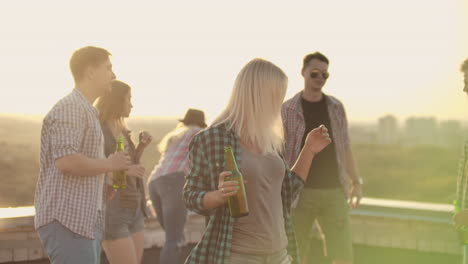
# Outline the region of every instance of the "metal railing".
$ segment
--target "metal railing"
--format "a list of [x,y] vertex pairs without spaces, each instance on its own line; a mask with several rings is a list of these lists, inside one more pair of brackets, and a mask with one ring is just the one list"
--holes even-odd
[[[351,220],[353,232],[353,242],[356,244],[375,247],[408,249],[423,252],[434,252],[446,254],[460,254],[461,250],[456,234],[452,226],[452,205],[369,198],[364,198],[359,208],[351,211]],[[0,263],[40,259],[46,256],[42,249],[38,238],[33,226],[34,212],[33,208],[29,207],[17,211],[16,217],[2,217],[6,209],[0,209]],[[162,246],[164,242],[164,233],[155,218],[150,218],[146,220],[145,235],[145,248],[156,246]],[[204,217],[192,214],[189,218],[185,230],[187,242],[194,243],[201,238],[205,226]]]

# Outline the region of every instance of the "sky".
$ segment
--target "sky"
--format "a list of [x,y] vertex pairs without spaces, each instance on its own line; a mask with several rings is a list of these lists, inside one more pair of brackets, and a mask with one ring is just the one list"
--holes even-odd
[[271,61],[283,69],[289,77],[289,86],[286,99],[303,89],[303,80],[300,74],[302,59],[309,52],[320,51],[330,59],[330,77],[323,92],[336,96],[344,103],[350,120],[368,122],[387,114],[393,114],[402,119],[411,116],[433,116],[439,119],[468,119],[468,97],[462,93],[463,80],[459,68],[462,61],[468,57],[468,1],[457,0],[437,1],[420,0],[292,1],[108,1],[0,1],[0,8],[0,114],[44,115],[61,98],[73,89],[73,81],[67,64],[74,50],[89,44],[105,48],[113,54],[111,59],[117,78],[130,84],[133,89],[133,116],[182,117],[188,107],[203,109],[211,121],[226,105],[236,75],[249,60],[260,57]]

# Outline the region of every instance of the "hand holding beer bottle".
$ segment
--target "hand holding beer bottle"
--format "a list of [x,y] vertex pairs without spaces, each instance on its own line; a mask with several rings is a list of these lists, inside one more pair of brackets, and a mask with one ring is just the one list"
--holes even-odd
[[[126,187],[126,170],[122,170],[118,171],[114,171],[113,174],[113,188],[116,189],[125,189]],[[122,137],[119,137],[117,140],[116,148],[116,152],[121,152],[125,150],[124,142]]]
[[247,216],[249,212],[248,206],[243,177],[239,170],[234,157],[231,147],[225,147],[225,155],[226,171],[222,172],[220,175],[218,190],[221,192],[223,199],[227,199],[228,204],[230,211],[231,217],[238,217]]
[[131,165],[131,161],[129,156],[127,152],[116,152],[111,154],[110,154],[107,160],[109,168],[110,171],[114,171],[125,170],[129,169],[129,165]]

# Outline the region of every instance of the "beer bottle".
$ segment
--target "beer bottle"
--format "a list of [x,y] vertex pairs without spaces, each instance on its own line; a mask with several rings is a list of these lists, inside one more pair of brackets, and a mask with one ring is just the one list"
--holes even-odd
[[231,172],[232,174],[226,177],[224,181],[237,181],[239,188],[236,195],[228,197],[228,204],[231,216],[236,218],[244,216],[248,216],[249,212],[243,177],[239,170],[231,147],[225,147],[225,156],[226,170]]
[[[116,189],[125,189],[126,187],[126,171],[124,170],[120,170],[122,171],[114,171],[113,174],[113,188]],[[125,148],[122,136],[117,139],[116,150],[116,152],[124,151]]]
[[[459,240],[462,245],[468,245],[468,226],[462,226],[457,229],[457,231]],[[458,200],[454,200],[453,202],[454,206],[454,213],[456,214],[460,212],[461,210],[461,208]]]

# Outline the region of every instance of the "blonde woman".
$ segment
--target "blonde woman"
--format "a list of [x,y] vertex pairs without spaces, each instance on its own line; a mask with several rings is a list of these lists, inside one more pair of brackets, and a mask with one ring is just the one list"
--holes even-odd
[[[272,264],[299,263],[294,232],[292,226],[290,212],[291,204],[301,189],[306,179],[314,156],[331,142],[327,129],[323,126],[315,129],[308,134],[305,145],[293,167],[289,170],[281,155],[283,144],[283,135],[280,111],[287,87],[287,77],[282,70],[272,63],[262,59],[253,59],[241,70],[236,79],[230,99],[225,109],[211,126],[194,137],[190,149],[190,169],[183,192],[185,204],[189,209],[201,214],[210,216],[205,232],[201,240],[194,248],[185,262],[189,264],[202,263],[220,264],[225,263],[237,264],[244,263]],[[237,191],[236,182],[223,180],[231,172],[225,171],[224,146],[231,146],[243,176],[247,181],[246,192],[250,215],[239,218],[231,218],[226,201],[227,197],[235,195]]]
[[143,177],[145,170],[143,166],[139,164],[140,157],[145,149],[153,139],[149,133],[144,131],[139,133],[139,143],[136,147],[131,138],[130,133],[125,121],[125,118],[129,117],[132,108],[131,97],[131,89],[129,85],[123,82],[115,80],[112,84],[110,90],[100,98],[96,105],[99,112],[102,130],[104,135],[105,151],[106,156],[115,152],[117,140],[121,136],[124,141],[125,149],[131,158],[132,164],[127,171],[127,183],[125,189],[118,190],[114,196],[108,201],[106,210],[104,239],[102,244],[110,264],[134,264],[141,263],[144,246],[144,239],[143,235],[145,211],[145,197],[143,181]]
[[164,264],[179,264],[182,260],[180,254],[181,250],[180,247],[185,243],[183,232],[186,220],[187,211],[182,200],[182,190],[184,183],[184,178],[188,171],[188,153],[189,145],[192,139],[201,129],[206,127],[204,114],[201,110],[193,109],[189,109],[186,113],[184,119],[179,120],[180,122],[173,131],[169,132],[163,139],[159,145],[159,150],[162,155],[159,162],[155,167],[148,181],[148,189],[152,203],[157,215],[158,220],[165,231],[165,243],[161,253],[159,263]]

